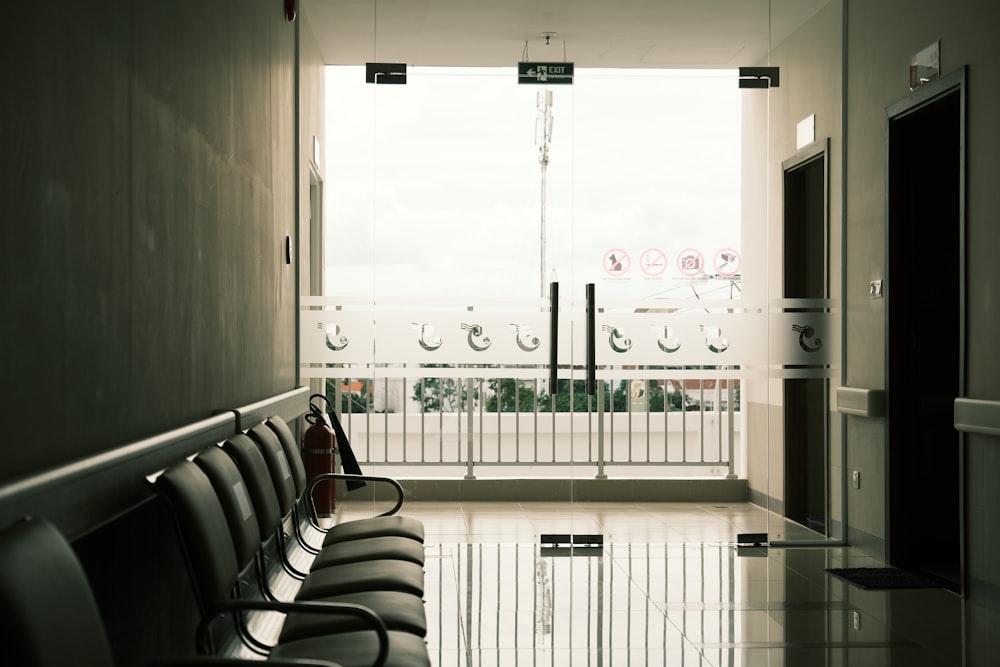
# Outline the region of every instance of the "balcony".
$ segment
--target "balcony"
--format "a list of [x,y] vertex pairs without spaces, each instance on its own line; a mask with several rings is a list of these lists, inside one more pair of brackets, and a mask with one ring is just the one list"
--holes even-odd
[[[414,303],[401,300],[303,297],[301,316],[301,375],[337,407],[351,446],[363,469],[419,483],[518,479],[526,490],[525,500],[545,498],[554,480],[573,481],[578,493],[592,480],[631,480],[630,498],[654,481],[659,495],[668,481],[712,480],[736,483],[745,495],[749,460],[750,403],[770,404],[773,378],[828,378],[833,368],[829,354],[830,303],[824,300],[781,300],[757,303],[742,299],[699,300],[679,299],[604,303],[594,307],[594,396],[586,396],[586,303],[552,303],[543,299],[489,301],[473,304],[451,299]],[[555,396],[551,390],[550,359],[558,368]]]

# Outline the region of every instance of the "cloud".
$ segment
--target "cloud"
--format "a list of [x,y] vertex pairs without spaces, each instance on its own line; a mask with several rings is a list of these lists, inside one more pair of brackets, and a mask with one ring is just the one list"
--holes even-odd
[[[406,86],[368,86],[357,68],[328,68],[326,178],[328,292],[412,296],[537,296],[540,282],[541,171],[535,137],[537,87],[516,86],[513,70],[412,70]],[[662,248],[669,256],[691,246],[708,255],[721,247],[740,245],[739,98],[732,80],[714,76],[603,72],[579,75],[573,88],[554,88],[554,128],[546,190],[547,270],[556,269],[562,281],[601,278],[603,256],[609,248],[622,248],[637,256],[650,247]]]

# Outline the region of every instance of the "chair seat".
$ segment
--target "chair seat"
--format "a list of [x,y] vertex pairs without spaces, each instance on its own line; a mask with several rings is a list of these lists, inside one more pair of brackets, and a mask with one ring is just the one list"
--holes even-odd
[[[303,639],[280,644],[271,651],[270,656],[275,659],[306,658],[330,659],[345,667],[371,667],[378,652],[378,641],[373,632],[349,632],[333,635]],[[426,645],[423,639],[409,633],[389,630],[388,634],[390,645],[386,667],[429,667],[431,663]]]
[[413,518],[396,515],[351,520],[332,526],[324,537],[323,546],[360,539],[384,536],[406,537],[424,543],[424,527],[421,522]]
[[[362,605],[374,611],[382,620],[389,630],[396,630],[424,637],[427,632],[426,612],[423,600],[413,594],[391,591],[373,591],[322,598],[322,602],[348,603]],[[332,618],[313,614],[293,614],[287,616],[280,635],[280,643],[332,633],[364,630],[369,627],[360,619],[350,616],[336,617]]]
[[351,563],[319,569],[309,573],[306,577],[296,596],[297,600],[311,600],[340,595],[371,591],[397,591],[423,597],[424,571],[419,564],[394,560],[375,560],[365,562]]
[[406,561],[422,566],[425,561],[425,552],[423,544],[413,539],[396,536],[381,536],[371,538],[346,541],[333,544],[322,550],[316,557],[310,568],[314,570],[355,562],[361,562],[380,559]]

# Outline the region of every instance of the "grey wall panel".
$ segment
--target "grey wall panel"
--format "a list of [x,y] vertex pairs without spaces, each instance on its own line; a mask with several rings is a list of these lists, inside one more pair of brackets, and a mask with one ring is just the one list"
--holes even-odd
[[30,6],[31,12],[19,16],[20,7],[5,19],[4,54],[9,54],[0,127],[3,138],[0,165],[2,237],[0,252],[2,379],[7,425],[1,446],[0,478],[6,478],[62,460],[78,458],[102,446],[101,428],[123,438],[120,417],[127,395],[130,284],[127,280],[129,257],[127,170],[128,166],[128,13],[111,11],[112,3],[93,3],[85,8],[70,2]]
[[[943,8],[929,0],[872,2],[852,0],[848,3],[849,102],[848,237],[848,379],[853,385],[882,387],[880,371],[884,364],[882,348],[866,342],[883,340],[885,324],[880,302],[862,297],[867,281],[880,276],[885,264],[885,108],[909,95],[907,71],[910,56],[937,39],[941,43],[941,73],[946,74],[968,65],[966,195],[967,354],[965,395],[988,400],[1000,399],[1000,352],[995,343],[1000,317],[995,298],[1000,288],[1000,269],[995,257],[1000,243],[1000,189],[996,188],[997,169],[994,156],[1000,145],[1000,132],[995,119],[1000,100],[1000,80],[990,74],[1000,55],[1000,46],[989,32],[996,5],[986,0],[965,0]],[[973,435],[966,438],[966,577],[970,584],[968,591],[971,598],[993,609],[1000,609],[997,595],[983,592],[1000,590],[1000,573],[995,564],[995,554],[1000,547],[1000,532],[996,531],[995,509],[1000,501],[1000,487],[994,482],[998,469],[995,445],[989,437]],[[866,425],[866,431],[848,432],[858,452],[881,449],[886,433]],[[950,327],[956,323],[938,322],[934,326]],[[932,279],[932,261],[929,257],[928,279]]]
[[2,325],[4,395],[11,418],[3,445],[0,481],[49,468],[209,416],[213,408],[244,404],[293,388],[295,380],[295,267],[284,264],[283,239],[295,226],[294,99],[295,25],[285,21],[280,5],[263,0],[202,2],[193,0],[125,3],[53,1],[11,18],[4,45],[19,55],[0,121],[5,149],[0,164],[3,186]]

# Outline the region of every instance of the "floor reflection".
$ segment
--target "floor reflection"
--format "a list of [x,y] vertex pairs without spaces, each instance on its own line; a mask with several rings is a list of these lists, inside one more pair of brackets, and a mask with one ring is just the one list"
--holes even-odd
[[[942,589],[864,591],[826,574],[826,568],[881,565],[851,548],[826,546],[738,551],[734,545],[735,533],[766,530],[768,517],[752,504],[708,506],[675,503],[621,504],[407,503],[407,513],[424,521],[427,528],[426,598],[431,656],[437,666],[652,665],[730,667],[802,665],[943,665],[963,663],[962,599]],[[604,548],[571,555],[552,555],[536,539],[545,532],[604,533]]]

